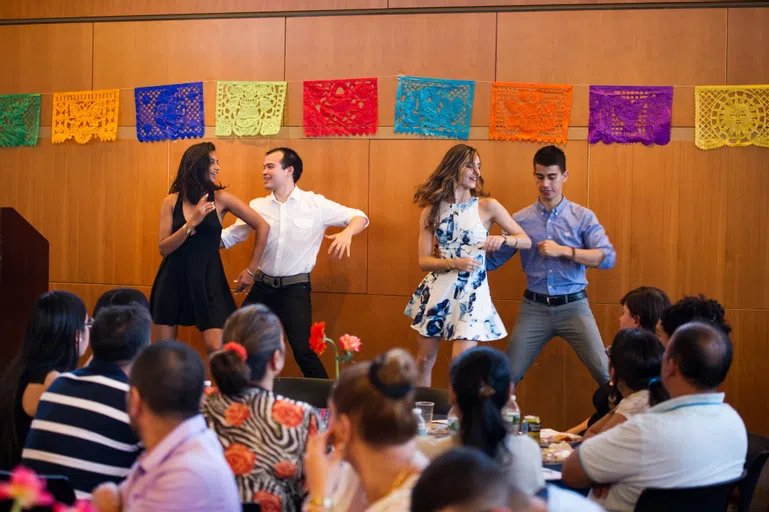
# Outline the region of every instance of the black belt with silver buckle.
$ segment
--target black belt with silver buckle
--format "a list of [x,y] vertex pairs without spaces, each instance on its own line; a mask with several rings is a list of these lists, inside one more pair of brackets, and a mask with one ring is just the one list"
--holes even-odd
[[527,289],[524,293],[524,297],[532,301],[546,305],[550,307],[560,306],[583,299],[587,297],[587,292],[583,290],[575,293],[562,295],[548,295],[538,294]]
[[279,288],[292,285],[310,282],[310,274],[306,273],[289,276],[279,277],[273,277],[261,272],[256,276],[256,280],[272,288]]

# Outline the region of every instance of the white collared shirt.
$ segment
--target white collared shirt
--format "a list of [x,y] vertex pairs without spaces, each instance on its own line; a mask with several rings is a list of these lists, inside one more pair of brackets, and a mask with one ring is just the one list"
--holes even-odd
[[[266,246],[258,268],[269,276],[282,277],[311,272],[315,265],[317,257],[326,229],[331,226],[346,227],[354,217],[364,217],[368,223],[368,217],[360,210],[346,207],[330,200],[321,195],[302,190],[295,186],[285,203],[280,203],[272,192],[269,196],[253,199],[249,205],[271,226]],[[225,249],[248,239],[253,229],[239,218],[233,225],[222,231],[221,238]]]
[[642,491],[647,488],[674,488],[704,486],[736,479],[742,475],[747,449],[747,434],[745,426],[738,413],[730,405],[723,403],[724,393],[712,393],[680,396],[657,405],[646,412],[632,416],[628,421],[585,441],[579,448],[579,460],[587,476],[594,482],[612,484],[605,498],[590,497],[609,511],[632,512]]

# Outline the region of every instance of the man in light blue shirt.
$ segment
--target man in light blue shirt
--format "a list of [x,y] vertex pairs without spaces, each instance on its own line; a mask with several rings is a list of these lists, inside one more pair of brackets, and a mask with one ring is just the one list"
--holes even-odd
[[[613,268],[617,254],[593,211],[565,199],[562,189],[569,176],[563,151],[552,145],[538,150],[534,157],[534,177],[539,193],[538,200],[532,205],[517,212],[513,217],[533,241],[532,249],[520,251],[523,270],[527,276],[527,287],[516,324],[507,347],[507,353],[511,362],[513,379],[516,383],[521,379],[545,344],[555,336],[560,336],[571,345],[599,385],[608,382],[608,362],[602,340],[588,301],[586,271],[587,267],[606,269]],[[498,251],[487,255],[487,270],[494,270],[511,258],[517,251],[504,247]]]

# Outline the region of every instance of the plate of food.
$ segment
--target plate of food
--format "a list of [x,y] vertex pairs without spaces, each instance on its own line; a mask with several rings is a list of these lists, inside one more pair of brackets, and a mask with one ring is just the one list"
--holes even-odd
[[565,442],[553,443],[547,447],[542,449],[542,459],[544,464],[553,463],[562,463],[570,456],[574,449],[572,447],[569,443],[564,441]]
[[427,424],[427,429],[428,435],[437,437],[441,437],[449,435],[449,431],[448,426],[445,422],[438,421],[434,421]]
[[559,432],[552,429],[543,429],[540,433],[540,447],[548,447],[553,444],[558,443],[562,443],[573,444],[581,442],[583,439],[581,435]]

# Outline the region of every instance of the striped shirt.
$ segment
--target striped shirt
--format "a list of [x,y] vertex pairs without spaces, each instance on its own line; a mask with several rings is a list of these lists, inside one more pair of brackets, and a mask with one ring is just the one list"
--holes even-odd
[[127,376],[116,364],[94,359],[87,367],[60,375],[41,397],[22,455],[22,464],[40,474],[59,474],[68,478],[78,498],[89,498],[94,487],[106,481],[118,483],[124,479],[141,451],[139,442],[131,429],[126,411],[126,396],[129,389]]

